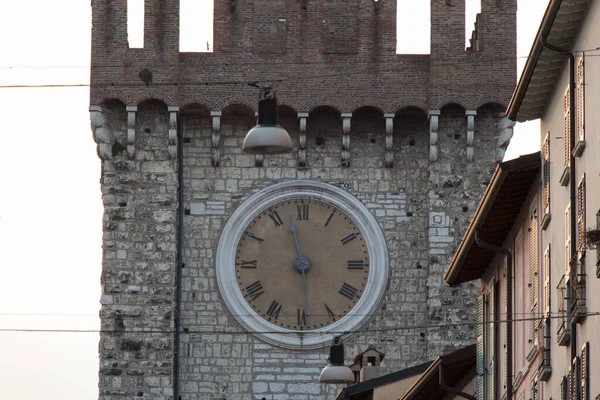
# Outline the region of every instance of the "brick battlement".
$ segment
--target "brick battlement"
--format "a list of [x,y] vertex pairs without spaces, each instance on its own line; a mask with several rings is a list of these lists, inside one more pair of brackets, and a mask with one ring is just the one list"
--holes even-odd
[[[92,86],[90,103],[97,105],[110,98],[120,99],[127,105],[136,105],[147,97],[160,99],[169,105],[184,106],[195,102],[215,111],[230,103],[256,104],[257,90],[244,83],[276,83],[280,101],[300,112],[306,112],[318,105],[328,105],[347,113],[365,104],[392,113],[407,105],[428,109],[440,109],[444,104],[457,103],[469,110],[490,102],[507,105],[516,79],[515,49],[516,7],[514,0],[484,0],[478,26],[480,47],[478,52],[464,51],[464,1],[431,0],[431,55],[396,55],[396,2],[391,0],[315,1],[281,0],[240,0],[216,1],[214,11],[214,53],[179,53],[179,0],[146,0],[144,49],[130,49],[127,42],[126,1],[93,0]],[[138,75],[144,68],[152,72],[152,82],[147,86]]]

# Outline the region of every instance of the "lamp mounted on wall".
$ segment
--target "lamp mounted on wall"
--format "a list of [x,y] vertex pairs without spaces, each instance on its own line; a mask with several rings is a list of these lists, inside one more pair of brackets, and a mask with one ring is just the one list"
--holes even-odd
[[262,87],[255,84],[251,84],[260,88],[258,111],[258,124],[247,133],[242,146],[243,151],[250,154],[278,154],[291,152],[293,148],[292,141],[288,133],[285,129],[278,125],[278,116],[277,101],[275,91],[270,87]]
[[319,378],[320,383],[338,384],[349,383],[354,383],[355,381],[354,375],[351,369],[344,364],[344,347],[339,337],[335,337],[333,343],[330,348],[330,362],[322,371]]

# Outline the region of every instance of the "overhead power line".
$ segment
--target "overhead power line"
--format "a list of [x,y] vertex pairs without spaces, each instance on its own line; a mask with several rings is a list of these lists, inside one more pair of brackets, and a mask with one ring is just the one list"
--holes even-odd
[[[565,318],[565,314],[556,314],[554,315],[522,318],[502,319],[480,323],[476,321],[466,321],[437,324],[428,324],[408,326],[401,326],[369,329],[369,328],[350,331],[304,331],[307,333],[313,333],[339,335],[343,335],[355,333],[391,333],[399,331],[412,330],[444,329],[456,327],[464,327],[468,326],[473,327],[480,325],[501,324],[509,322],[516,322],[537,321],[545,319],[554,319]],[[175,334],[175,330],[151,329],[141,329],[133,328],[132,330],[90,329],[46,329],[24,328],[0,328],[0,332],[25,333],[92,333],[115,334],[121,335],[130,334]],[[219,334],[240,335],[263,334],[287,334],[294,335],[302,331],[294,330],[288,332],[272,331],[256,331],[250,332],[246,331],[208,330],[198,330],[184,329],[180,334]],[[586,312],[585,317],[594,317],[600,315],[600,312]]]

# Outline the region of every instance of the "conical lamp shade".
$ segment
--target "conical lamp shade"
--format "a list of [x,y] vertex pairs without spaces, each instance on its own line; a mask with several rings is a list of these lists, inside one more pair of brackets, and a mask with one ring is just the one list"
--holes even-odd
[[344,349],[343,345],[338,338],[335,338],[330,350],[330,364],[325,367],[322,371],[319,378],[320,383],[338,384],[349,383],[354,383],[355,381],[354,375],[352,371],[349,367],[344,365]]
[[291,152],[293,148],[292,140],[286,130],[278,125],[277,110],[277,101],[275,96],[259,100],[258,125],[254,127],[247,133],[242,146],[243,151],[250,154],[278,154]]

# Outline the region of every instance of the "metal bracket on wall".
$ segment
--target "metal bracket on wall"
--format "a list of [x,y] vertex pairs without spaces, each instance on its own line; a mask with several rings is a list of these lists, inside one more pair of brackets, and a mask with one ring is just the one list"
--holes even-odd
[[467,124],[467,161],[470,162],[474,161],[474,147],[475,125],[475,117],[477,114],[477,110],[466,110]]
[[220,148],[220,125],[222,113],[221,111],[211,111],[212,125],[211,150],[211,159],[213,167],[218,167],[220,164],[220,155],[221,157]]
[[430,110],[429,113],[430,137],[430,161],[434,162],[438,160],[438,140],[439,118],[441,111],[439,110]]
[[[262,154],[255,154],[255,167],[263,167],[264,163],[264,155]],[[270,90],[268,87],[264,93],[261,89],[261,97],[263,97],[270,96],[272,92]],[[256,112],[255,115],[258,125],[258,112]]]
[[342,123],[342,129],[343,127],[342,136],[342,155],[341,153],[342,165],[344,167],[350,167],[350,143],[351,121],[352,113],[341,113]]
[[130,159],[134,159],[135,155],[135,144],[136,118],[136,114],[138,110],[138,106],[126,106],[127,118],[127,134],[126,138],[127,146],[127,154]]
[[300,123],[299,147],[298,154],[298,166],[303,167],[307,166],[306,165],[306,125],[308,116],[308,112],[298,112],[298,116]]
[[393,160],[394,156],[393,151],[393,126],[395,114],[393,113],[385,113],[384,116],[386,123],[385,151],[384,159],[386,168],[393,168]]

